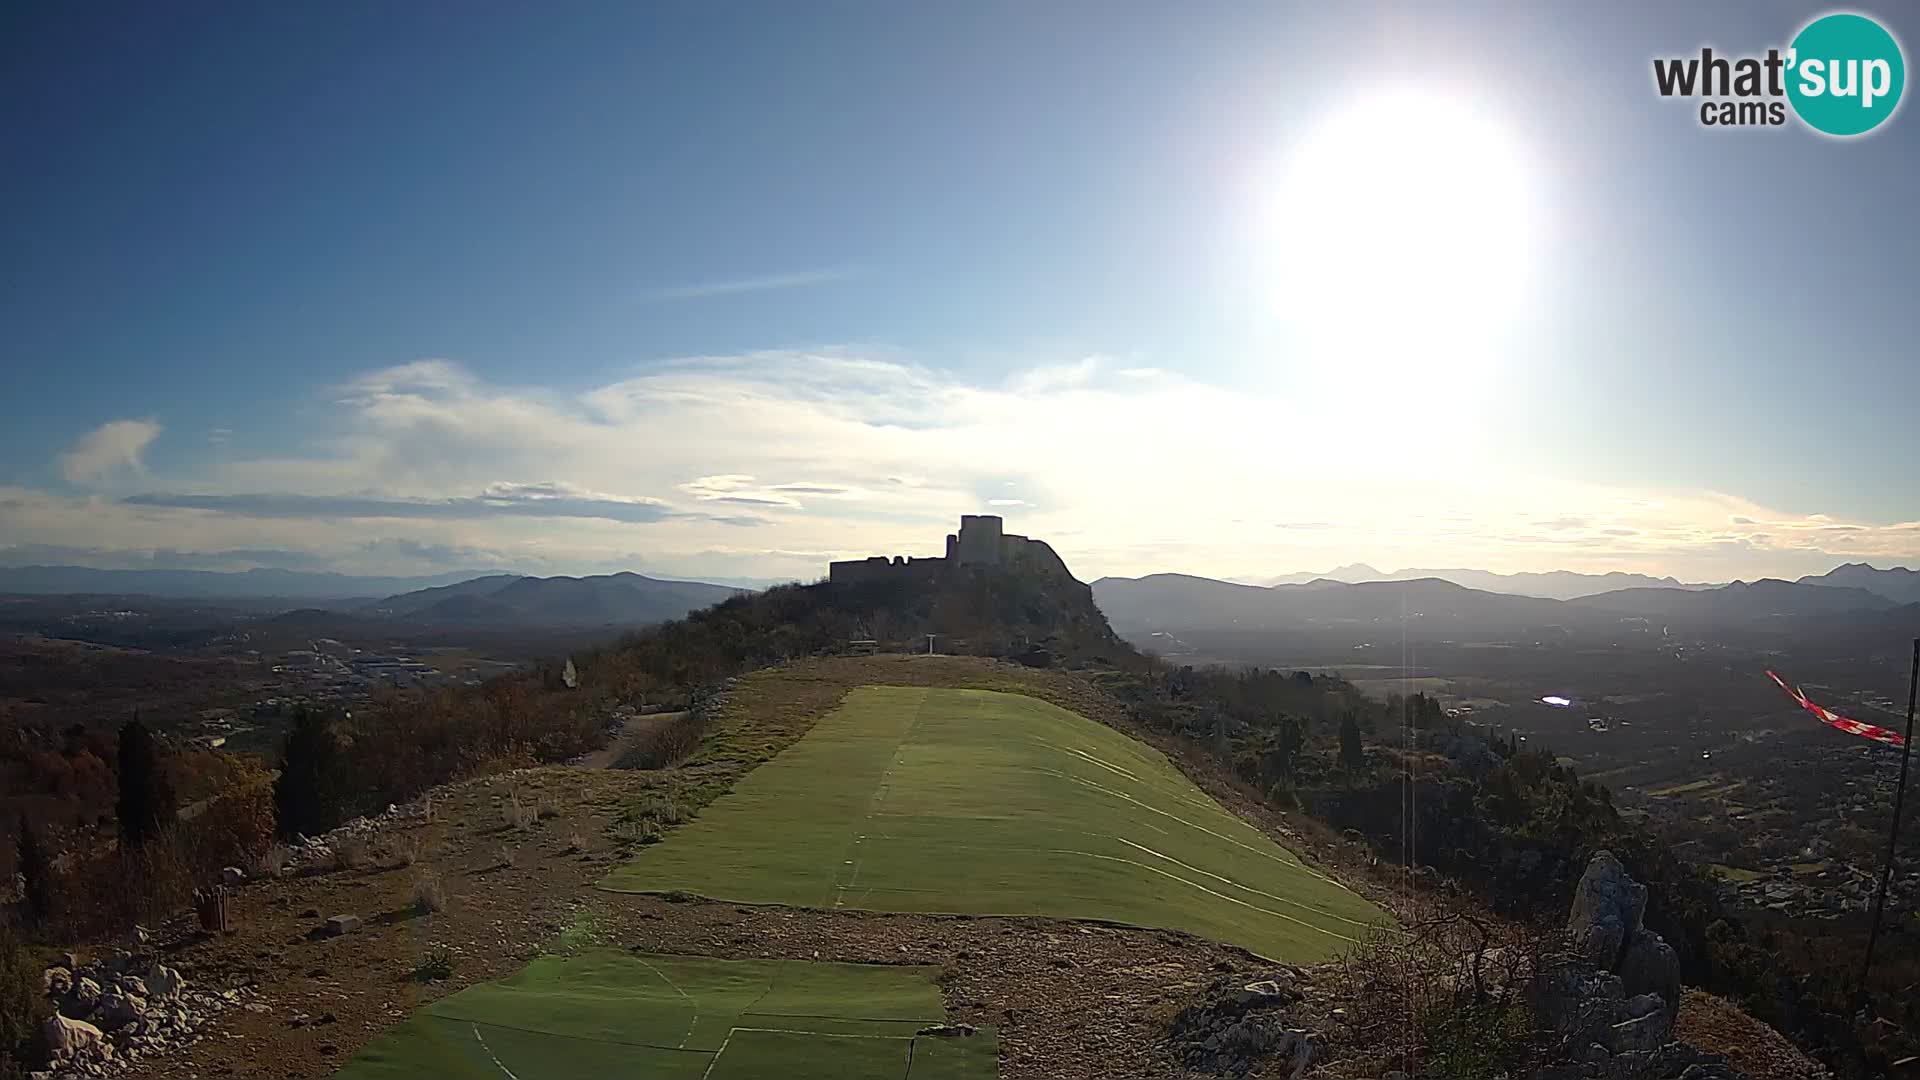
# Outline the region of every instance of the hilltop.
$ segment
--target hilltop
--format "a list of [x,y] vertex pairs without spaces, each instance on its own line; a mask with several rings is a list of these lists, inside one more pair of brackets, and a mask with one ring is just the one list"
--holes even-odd
[[630,572],[585,577],[493,575],[387,597],[364,607],[362,613],[429,623],[454,623],[485,620],[543,623],[636,626],[671,619],[739,594],[742,590],[708,583],[657,579]]

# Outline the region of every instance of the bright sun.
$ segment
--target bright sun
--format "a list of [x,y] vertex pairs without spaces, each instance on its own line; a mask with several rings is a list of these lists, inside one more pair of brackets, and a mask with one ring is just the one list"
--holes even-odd
[[1277,206],[1281,306],[1323,368],[1380,388],[1468,389],[1459,381],[1484,369],[1495,338],[1510,323],[1531,276],[1537,226],[1533,184],[1518,146],[1498,124],[1464,103],[1433,95],[1407,93],[1369,98],[1337,111],[1310,129],[1286,158]]

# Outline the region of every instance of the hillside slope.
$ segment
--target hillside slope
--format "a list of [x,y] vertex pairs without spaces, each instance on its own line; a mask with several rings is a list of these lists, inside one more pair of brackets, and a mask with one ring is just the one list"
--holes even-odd
[[455,623],[488,620],[581,625],[638,626],[675,618],[738,595],[742,590],[705,583],[657,579],[630,572],[584,577],[535,577],[499,575],[388,597],[365,608],[368,613],[429,623]]

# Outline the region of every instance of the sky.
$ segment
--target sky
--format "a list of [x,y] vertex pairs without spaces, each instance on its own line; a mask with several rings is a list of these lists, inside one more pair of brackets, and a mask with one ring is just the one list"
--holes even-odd
[[[1252,581],[1339,565],[1647,572],[1703,581],[1819,573],[1842,561],[1920,565],[1920,314],[1913,261],[1920,248],[1920,118],[1907,106],[1869,136],[1836,141],[1797,125],[1717,131],[1653,89],[1652,58],[1782,47],[1821,7],[1772,3],[1607,5],[1047,3],[7,5],[0,29],[0,562],[413,574],[462,569],[810,581],[834,558],[938,553],[961,513],[1001,513],[1009,530],[1050,540],[1080,578],[1176,571]],[[1920,17],[1885,4],[1870,12],[1915,51]]]

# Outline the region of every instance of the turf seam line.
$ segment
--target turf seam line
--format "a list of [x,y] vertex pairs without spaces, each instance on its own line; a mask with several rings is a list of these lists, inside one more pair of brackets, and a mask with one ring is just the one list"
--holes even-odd
[[470,1025],[475,1038],[496,1067],[510,1080],[520,1080],[517,1076],[501,1062],[497,1056],[493,1053],[481,1034],[478,1024],[474,1023]]
[[707,1080],[729,1044],[735,1029],[730,1028],[727,1035],[723,1039],[719,1048],[714,1051],[707,1067],[703,1072],[701,1080]]
[[1065,849],[1055,849],[1055,853],[1074,855],[1135,866],[1147,871],[1182,883],[1220,899],[1300,925],[1321,934],[1354,944],[1359,944],[1358,940],[1315,925],[1307,921],[1226,895],[1201,884],[1138,861],[1115,856]]
[[[924,716],[929,695],[922,690],[917,696],[913,719],[897,741],[894,752],[883,772],[868,805],[867,814],[854,825],[855,832],[848,846],[848,853],[857,852],[864,834],[857,832],[871,821],[884,801],[888,786],[888,779],[898,765],[906,748]],[[859,855],[855,854],[853,871],[846,885],[838,885],[839,867],[833,868],[833,909],[844,908],[845,893],[857,883],[862,861]]]
[[678,1048],[685,1048],[698,1023],[699,1015],[697,1002],[682,989],[674,981],[645,959],[635,956],[634,959],[653,973],[679,994],[681,998],[687,1001],[694,1012]]
[[1301,901],[1285,897],[1243,884],[1230,878],[1199,868],[1118,835],[1112,837],[1123,844],[1165,860],[1192,872],[1221,882],[1236,888],[1303,909],[1325,917],[1363,928],[1370,928],[1378,924],[1344,917]]
[[872,1023],[890,1023],[927,1025],[945,1023],[945,1017],[917,1018],[844,1016],[819,1014],[792,1014],[746,1010],[737,1015],[743,1018],[754,1016],[787,1019],[815,1019]]
[[735,1026],[730,1030],[730,1034],[739,1032],[788,1034],[822,1038],[855,1038],[894,1041],[912,1041],[914,1035],[883,1035],[852,1033],[809,1031],[796,1029],[770,1028]]
[[599,1044],[699,1054],[713,1052],[596,1036],[565,1033],[504,1023],[496,1020],[427,1012],[428,1017],[458,1023],[480,1024],[490,1027],[565,1040],[590,1042]]
[[1134,797],[1082,778],[1063,773],[1049,773],[1111,795],[1240,848],[1268,859],[1282,866],[1302,873],[1348,892],[1352,891],[1340,882],[1317,873],[1302,863],[1281,858],[1270,853],[1148,804]]

